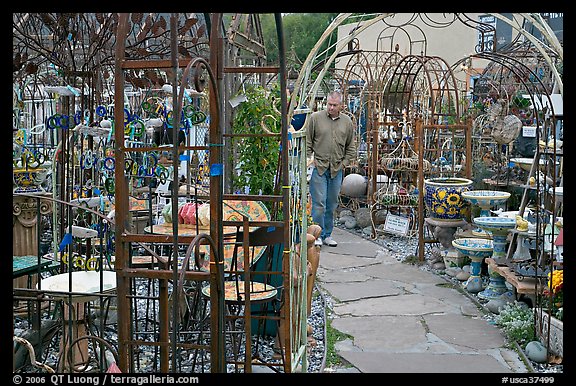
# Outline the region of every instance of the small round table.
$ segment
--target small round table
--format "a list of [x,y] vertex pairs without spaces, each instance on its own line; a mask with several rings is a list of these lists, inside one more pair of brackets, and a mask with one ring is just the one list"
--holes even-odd
[[[210,233],[209,228],[203,227],[198,228],[199,232],[196,232],[196,225],[184,224],[178,224],[178,236],[195,236],[199,233]],[[144,232],[153,234],[172,235],[173,233],[172,223],[157,224],[159,225],[148,226],[144,228]],[[232,260],[235,253],[235,247],[233,243],[224,243],[224,269],[228,271],[232,270]],[[266,248],[265,246],[250,246],[250,254],[251,264],[254,265],[264,253]],[[236,265],[235,269],[240,271],[244,269],[244,252],[242,246],[238,246],[236,252]],[[206,259],[202,260],[202,269],[209,270],[209,258],[210,254],[208,245],[202,245],[199,250],[204,253]],[[231,239],[236,233],[238,229],[234,226],[228,226],[223,228],[223,233],[226,238]],[[256,227],[251,227],[250,232],[258,228]]]
[[[69,360],[67,355],[71,343],[86,335],[87,331],[84,317],[85,305],[89,302],[97,299],[104,294],[113,293],[116,289],[116,273],[112,271],[74,271],[50,276],[39,283],[41,290],[48,292],[50,296],[57,300],[61,300],[64,305],[62,313],[64,325],[61,341],[61,348],[62,356],[59,366],[59,371],[67,371],[73,369],[67,369]],[[79,357],[82,364],[88,357],[88,348],[86,340],[75,346],[71,353],[73,362]]]

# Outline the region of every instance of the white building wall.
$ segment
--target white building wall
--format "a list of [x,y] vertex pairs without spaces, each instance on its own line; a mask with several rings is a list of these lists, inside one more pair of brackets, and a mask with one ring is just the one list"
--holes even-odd
[[[479,32],[458,20],[453,21],[448,27],[437,28],[437,24],[446,24],[453,19],[453,14],[427,13],[426,17],[432,21],[427,24],[419,17],[414,18],[414,13],[400,13],[385,19],[386,23],[382,22],[376,23],[356,36],[360,49],[370,51],[394,51],[398,46],[398,52],[404,56],[412,54],[417,55],[437,56],[443,59],[450,67],[458,61],[475,53],[475,47],[479,42]],[[458,79],[469,83],[470,74],[479,74],[489,61],[475,58],[471,62],[467,73],[459,71],[454,72]],[[358,26],[357,22],[338,27],[338,40],[342,39]],[[348,58],[344,57],[336,60],[336,68],[341,68],[346,65]],[[486,15],[478,13],[467,13],[472,20],[478,20],[480,15]],[[400,26],[413,19],[412,25],[400,27],[390,27],[386,24]]]

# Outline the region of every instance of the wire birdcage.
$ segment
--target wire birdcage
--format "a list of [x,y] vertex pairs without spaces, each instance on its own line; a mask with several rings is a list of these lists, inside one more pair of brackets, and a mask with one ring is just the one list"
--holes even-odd
[[[419,168],[418,154],[414,151],[407,138],[405,136],[393,151],[385,157],[381,158],[381,166],[388,171],[397,172],[416,172]],[[423,171],[426,172],[431,169],[431,163],[423,158]]]

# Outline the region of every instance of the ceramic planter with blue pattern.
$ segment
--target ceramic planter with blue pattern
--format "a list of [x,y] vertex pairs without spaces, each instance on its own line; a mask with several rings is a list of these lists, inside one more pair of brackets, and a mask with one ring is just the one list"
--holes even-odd
[[469,205],[460,194],[469,190],[474,181],[466,178],[450,177],[437,177],[424,180],[424,201],[430,217],[437,220],[454,221],[461,221],[464,217],[463,209],[467,209]]

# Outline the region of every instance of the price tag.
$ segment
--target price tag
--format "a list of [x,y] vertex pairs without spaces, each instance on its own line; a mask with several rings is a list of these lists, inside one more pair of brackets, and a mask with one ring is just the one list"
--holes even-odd
[[535,138],[536,136],[536,126],[523,126],[522,131],[523,138],[524,137],[528,137]]
[[384,226],[384,229],[389,232],[401,235],[407,235],[409,227],[409,220],[408,218],[391,214],[387,214]]

